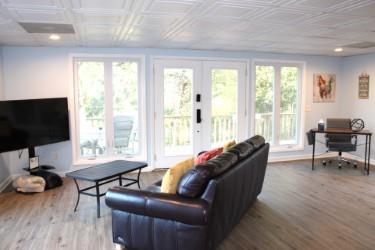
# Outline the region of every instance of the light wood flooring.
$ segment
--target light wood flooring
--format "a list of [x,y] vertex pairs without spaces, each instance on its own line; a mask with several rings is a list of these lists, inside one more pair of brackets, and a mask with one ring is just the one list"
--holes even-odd
[[[222,243],[218,250],[231,249],[375,249],[375,173],[365,177],[359,170],[347,168],[340,170],[333,166],[325,168],[319,167],[312,173],[309,160],[269,164],[262,193],[254,205],[250,208],[241,221],[228,237]],[[110,209],[106,207],[102,199],[102,218],[96,219],[96,204],[95,199],[87,196],[82,196],[77,212],[73,213],[76,196],[76,190],[73,181],[64,178],[64,186],[43,193],[27,195],[13,192],[0,194],[0,249],[35,249],[39,250],[68,249],[88,249],[93,250],[100,249],[115,249],[111,234],[111,220]],[[163,171],[148,173],[142,173],[141,178],[143,187],[161,178]]]

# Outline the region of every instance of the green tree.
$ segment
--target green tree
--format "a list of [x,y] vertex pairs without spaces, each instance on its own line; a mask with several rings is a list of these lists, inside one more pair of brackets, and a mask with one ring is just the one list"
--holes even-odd
[[100,62],[78,62],[78,85],[79,101],[80,107],[83,107],[85,114],[87,118],[104,118],[104,64]]
[[212,100],[212,116],[231,116],[236,114],[237,108],[237,91],[238,75],[237,70],[215,69],[211,72],[212,81],[211,92]]
[[165,84],[164,87],[164,111],[165,115],[170,116],[187,116],[191,114],[192,88],[192,79],[193,75],[191,70],[183,69],[166,69],[164,73]]
[[256,94],[255,103],[255,109],[256,113],[268,113],[273,111],[273,96],[274,74],[274,68],[271,66],[256,66],[256,85],[255,96]]
[[282,67],[281,70],[281,112],[284,113],[294,113],[296,112],[297,96],[297,85],[298,69],[294,67]]

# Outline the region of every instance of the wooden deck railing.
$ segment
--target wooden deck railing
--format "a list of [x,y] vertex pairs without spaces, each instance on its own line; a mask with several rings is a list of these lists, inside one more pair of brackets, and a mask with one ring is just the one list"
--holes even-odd
[[[164,119],[164,135],[165,145],[169,147],[177,146],[186,146],[191,144],[192,132],[191,116],[166,116]],[[237,127],[235,116],[214,116],[211,121],[211,143],[214,144],[227,141],[235,138]],[[295,113],[282,113],[280,119],[280,140],[291,140],[295,138],[296,134],[296,121],[297,117]],[[257,114],[255,118],[255,134],[263,135],[266,139],[268,141],[272,140],[273,120],[272,113],[264,113],[260,114]],[[93,127],[100,127],[104,125],[103,119],[90,119],[90,125]]]

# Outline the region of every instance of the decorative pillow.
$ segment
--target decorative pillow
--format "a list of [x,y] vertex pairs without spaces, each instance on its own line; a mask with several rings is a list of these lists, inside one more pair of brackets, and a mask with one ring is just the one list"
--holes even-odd
[[223,148],[221,146],[220,148],[216,148],[205,152],[201,154],[199,154],[195,160],[195,164],[199,164],[203,163],[212,158],[222,153],[223,152]]
[[226,142],[223,146],[223,150],[224,152],[228,150],[228,149],[236,144],[235,140],[233,140]]
[[173,166],[167,171],[163,177],[160,191],[165,193],[169,193],[176,194],[177,186],[182,176],[190,169],[194,166],[194,157],[191,157],[183,161],[179,162]]

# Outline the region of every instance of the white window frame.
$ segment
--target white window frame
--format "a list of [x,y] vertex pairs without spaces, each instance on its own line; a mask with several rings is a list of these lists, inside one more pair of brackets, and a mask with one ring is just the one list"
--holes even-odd
[[[305,75],[306,63],[299,61],[291,61],[269,60],[257,59],[252,61],[252,75],[251,94],[252,98],[251,107],[251,123],[250,127],[251,131],[251,134],[255,134],[255,105],[256,77],[256,66],[274,66],[275,71],[274,93],[273,117],[273,145],[271,145],[270,151],[274,152],[295,151],[304,150],[304,138],[303,133],[305,125],[304,123],[305,119],[305,113],[303,108],[305,105]],[[280,114],[280,94],[281,75],[280,77],[282,67],[294,67],[298,68],[299,72],[298,81],[297,98],[297,144],[286,144],[280,145],[279,142]],[[280,93],[277,96],[276,93]]]
[[[147,157],[146,110],[145,68],[145,57],[141,55],[95,54],[69,54],[69,71],[71,76],[69,105],[71,107],[70,112],[70,117],[71,137],[72,145],[73,165],[82,165],[102,163],[120,159],[125,159],[147,161]],[[110,74],[104,77],[108,81],[104,83],[105,91],[105,103],[108,103],[108,96],[111,96],[112,92],[112,76],[108,71],[105,63],[123,61],[138,62],[138,87],[139,133],[140,131],[139,152],[137,155],[114,155],[110,148],[106,155],[93,157],[84,157],[80,155],[79,138],[79,116],[78,118],[79,110],[78,93],[76,85],[77,81],[76,61],[97,61],[104,62],[104,74]],[[107,118],[112,115],[112,111],[105,104],[105,126],[108,127],[113,126]],[[109,129],[106,133],[107,145],[114,144],[107,141],[113,139],[113,131]]]

